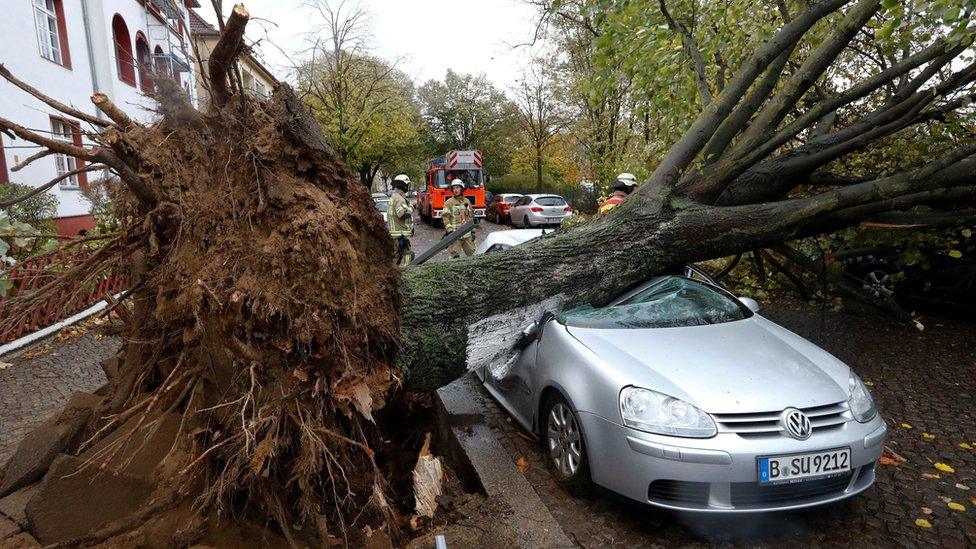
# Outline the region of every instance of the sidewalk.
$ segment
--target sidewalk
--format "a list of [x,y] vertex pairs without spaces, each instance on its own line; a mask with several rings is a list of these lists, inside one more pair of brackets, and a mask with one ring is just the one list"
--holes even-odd
[[103,338],[97,335],[95,329],[74,337],[56,337],[47,339],[14,355],[0,356],[0,466],[5,463],[23,437],[43,422],[51,414],[62,409],[69,396],[76,391],[92,392],[107,381],[99,362],[110,356],[118,349],[120,342],[117,338]]

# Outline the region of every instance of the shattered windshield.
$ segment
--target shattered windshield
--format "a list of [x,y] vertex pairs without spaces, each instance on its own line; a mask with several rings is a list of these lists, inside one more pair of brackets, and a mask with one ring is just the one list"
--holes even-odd
[[557,316],[557,320],[564,325],[575,327],[607,329],[683,327],[724,323],[748,318],[752,313],[737,300],[705,284],[684,277],[668,276],[661,279],[629,298],[613,306],[594,308],[588,305],[567,311]]

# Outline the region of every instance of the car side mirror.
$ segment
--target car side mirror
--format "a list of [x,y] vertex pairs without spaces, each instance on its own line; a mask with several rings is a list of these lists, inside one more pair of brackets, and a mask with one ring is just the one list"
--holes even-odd
[[754,313],[758,313],[760,309],[760,305],[755,299],[748,297],[738,297],[737,299]]

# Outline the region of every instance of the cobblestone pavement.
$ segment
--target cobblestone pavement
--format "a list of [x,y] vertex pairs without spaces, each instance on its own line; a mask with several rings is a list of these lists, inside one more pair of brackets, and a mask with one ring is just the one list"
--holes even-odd
[[[923,545],[963,547],[976,545],[976,368],[976,325],[929,318],[924,333],[869,313],[829,313],[802,303],[790,302],[764,306],[762,314],[820,345],[852,366],[865,381],[873,384],[873,394],[889,427],[888,447],[908,460],[899,466],[879,465],[877,486],[852,500],[823,509],[721,520],[660,512],[629,503],[603,492],[581,500],[566,494],[548,473],[539,444],[529,438],[492,401],[489,405],[491,426],[514,461],[527,460],[526,476],[569,537],[584,547],[658,547],[702,545],[706,542],[750,546],[822,546],[911,547]],[[944,497],[967,507],[965,511],[950,510]],[[940,462],[952,466],[954,473],[939,472],[933,465]],[[927,519],[932,528],[916,526],[916,519]]]
[[7,355],[0,357],[0,361],[10,365],[0,370],[0,468],[4,465],[22,438],[65,404],[72,393],[79,391],[91,392],[105,383],[106,379],[99,363],[110,355],[118,348],[119,340],[115,338],[101,338],[92,330],[74,337],[48,339],[14,356]]
[[[411,241],[414,253],[418,255],[438,242],[444,235],[444,230],[441,228],[436,228],[424,223],[420,222],[419,217],[415,214],[415,233]],[[482,220],[476,232],[476,239],[475,243],[476,247],[482,242],[486,234],[500,230],[508,230],[510,227],[499,225]],[[440,252],[431,259],[431,261],[437,261],[449,259],[449,253],[445,250]]]

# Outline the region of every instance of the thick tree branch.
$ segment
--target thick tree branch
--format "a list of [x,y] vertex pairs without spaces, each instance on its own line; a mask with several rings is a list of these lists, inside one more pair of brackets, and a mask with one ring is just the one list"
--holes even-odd
[[91,100],[93,104],[119,127],[119,129],[124,131],[132,128],[134,123],[129,116],[115,105],[105,93],[96,93],[91,96]]
[[227,20],[219,39],[212,52],[208,62],[208,69],[211,87],[213,92],[213,102],[216,107],[223,107],[230,98],[231,92],[228,86],[228,75],[243,45],[243,38],[246,25],[249,19],[249,14],[242,4],[237,4],[233,8],[230,16]]
[[860,0],[845,16],[826,40],[813,50],[796,72],[766,105],[736,143],[730,155],[738,156],[743,152],[751,149],[771,135],[808,90],[827,69],[869,19],[880,9],[880,0]]
[[671,147],[651,176],[649,185],[645,185],[637,192],[646,196],[654,194],[658,188],[673,189],[680,176],[711,138],[718,127],[729,115],[753,83],[782,52],[791,47],[819,20],[846,4],[851,0],[825,0],[810,6],[797,18],[783,27],[744,62],[725,88],[695,121],[678,142]]
[[50,97],[15,77],[7,68],[0,64],[0,75],[14,85],[48,105],[62,113],[82,121],[101,127],[106,127],[111,125],[111,123],[88,114],[64,104]]
[[87,160],[94,159],[92,152],[81,147],[76,146],[68,142],[48,138],[25,128],[6,119],[0,118],[0,129],[5,129],[11,131],[17,136],[25,140],[48,149],[54,153],[64,154]]
[[976,220],[976,209],[965,209],[960,211],[944,212],[887,212],[876,215],[861,224],[892,228],[939,228],[972,225]]

